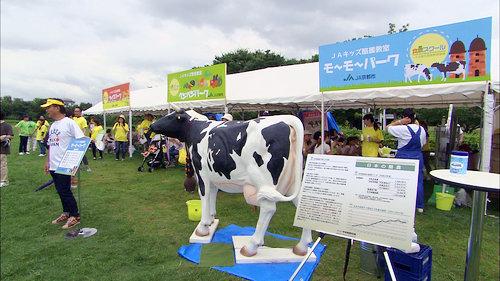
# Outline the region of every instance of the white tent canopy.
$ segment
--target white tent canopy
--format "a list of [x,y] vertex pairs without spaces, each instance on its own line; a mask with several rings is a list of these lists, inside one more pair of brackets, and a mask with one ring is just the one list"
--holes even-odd
[[[319,64],[317,62],[303,64],[269,68],[241,73],[226,75],[226,95],[229,111],[244,110],[252,110],[301,109],[299,110],[319,108],[321,104],[322,95],[319,89]],[[456,106],[470,107],[482,105],[482,94],[487,91],[488,83],[484,81],[474,82],[437,84],[400,87],[376,88],[335,91],[323,93],[326,104],[336,109],[377,107],[378,108],[392,108],[411,107],[420,108],[447,107],[451,102]],[[130,98],[131,105],[130,109],[134,112],[160,112],[168,109],[166,84],[164,86],[131,91]],[[207,111],[223,111],[225,100],[204,100],[202,101],[178,102],[174,104],[184,108],[201,108]],[[86,114],[103,114],[102,101],[84,112]],[[116,113],[129,111],[128,107],[106,110],[106,113]],[[498,89],[498,81],[492,87]]]
[[[152,112],[164,110],[166,109],[167,101],[166,91],[166,87],[165,86],[161,87],[148,88],[139,90],[131,91],[130,96],[130,107],[121,107],[117,108],[107,109],[106,112],[111,114],[116,113],[120,113],[127,112],[130,110],[133,112],[139,112],[143,111]],[[104,113],[102,101],[88,109],[84,111],[84,115],[99,115]]]

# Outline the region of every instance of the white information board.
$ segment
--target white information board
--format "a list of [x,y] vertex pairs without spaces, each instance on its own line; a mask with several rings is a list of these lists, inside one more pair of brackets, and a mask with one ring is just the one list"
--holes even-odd
[[414,224],[418,171],[418,160],[326,155],[310,154],[307,159],[300,195],[299,202],[295,215],[294,226],[307,228],[332,235],[410,251]]

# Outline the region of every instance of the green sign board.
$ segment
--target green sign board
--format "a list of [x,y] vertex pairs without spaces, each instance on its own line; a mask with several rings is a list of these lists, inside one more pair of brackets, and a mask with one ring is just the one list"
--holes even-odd
[[189,101],[215,99],[225,99],[225,94],[226,64],[216,64],[218,65],[209,66],[201,68],[193,69],[172,74],[168,74],[168,90],[167,101],[170,102]]
[[356,167],[363,168],[379,169],[392,170],[411,171],[415,171],[416,167],[412,164],[396,163],[392,163],[381,161],[374,161],[358,160],[360,161],[356,161]]

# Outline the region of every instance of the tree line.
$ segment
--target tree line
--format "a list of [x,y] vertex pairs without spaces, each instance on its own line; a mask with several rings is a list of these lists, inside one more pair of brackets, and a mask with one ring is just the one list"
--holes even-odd
[[[46,98],[35,98],[30,101],[25,101],[20,98],[13,98],[10,96],[2,96],[0,103],[0,107],[5,114],[5,119],[10,120],[21,120],[23,115],[27,115],[35,120],[41,115],[45,115],[45,109],[39,106],[46,102]],[[67,111],[72,112],[74,108],[78,106],[84,110],[90,108],[93,104],[84,102],[77,104],[70,100],[65,100]]]

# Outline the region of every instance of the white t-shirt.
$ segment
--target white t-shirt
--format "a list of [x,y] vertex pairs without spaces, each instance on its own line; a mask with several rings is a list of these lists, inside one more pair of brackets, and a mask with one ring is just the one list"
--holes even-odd
[[63,158],[65,152],[68,146],[72,139],[77,138],[81,138],[85,137],[78,124],[73,120],[66,117],[62,119],[57,121],[56,121],[50,126],[49,133],[48,143],[49,147],[49,165],[50,163],[49,171],[55,171]]
[[388,127],[388,132],[392,135],[398,138],[398,149],[404,147],[411,139],[411,134],[408,129],[407,126],[409,126],[410,127],[412,131],[416,133],[418,131],[419,127],[421,128],[420,136],[420,140],[421,146],[422,148],[426,143],[426,134],[424,128],[420,127],[420,126],[415,124],[411,124],[406,126],[400,125]]
[[320,146],[316,146],[315,144],[314,148],[314,152],[312,153],[317,154],[328,154],[330,151],[330,146],[326,143],[324,143],[324,151],[325,152],[321,153],[321,144]]

